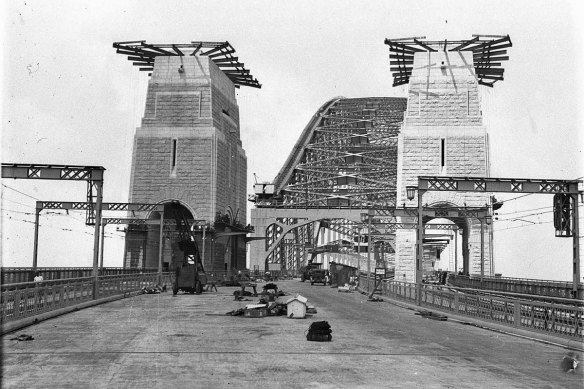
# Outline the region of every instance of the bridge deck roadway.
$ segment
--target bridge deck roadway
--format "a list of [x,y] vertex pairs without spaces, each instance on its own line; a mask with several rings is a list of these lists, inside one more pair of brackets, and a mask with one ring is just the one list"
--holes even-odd
[[[559,366],[568,349],[449,321],[442,322],[421,318],[412,311],[386,302],[366,302],[366,296],[356,293],[337,293],[336,289],[289,280],[277,282],[280,288],[288,293],[298,292],[309,299],[309,303],[317,307],[318,313],[307,319],[289,319],[285,317],[247,318],[218,315],[251,303],[233,301],[233,287],[199,295],[141,295],[111,302],[51,319],[2,337],[2,388],[8,388],[265,388],[416,388],[420,387],[473,388],[581,388],[584,377],[582,365],[573,373],[565,373]],[[304,334],[310,323],[326,319],[333,328],[333,342],[307,342]],[[34,336],[32,341],[9,340],[22,333]]]

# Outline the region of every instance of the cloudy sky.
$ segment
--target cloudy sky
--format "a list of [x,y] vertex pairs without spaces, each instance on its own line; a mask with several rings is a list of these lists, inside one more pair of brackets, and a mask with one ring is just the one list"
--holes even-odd
[[[483,87],[483,110],[491,141],[491,174],[495,177],[573,179],[584,176],[582,151],[583,31],[575,17],[582,12],[576,1],[333,1],[106,1],[18,1],[2,2],[2,162],[101,165],[107,167],[103,201],[127,202],[133,134],[143,113],[147,78],[111,47],[114,41],[145,40],[152,43],[184,43],[196,40],[231,42],[241,59],[262,84],[262,89],[242,88],[238,93],[243,144],[248,157],[248,186],[251,193],[254,172],[262,182],[274,179],[305,125],[320,106],[332,97],[405,96],[406,87],[393,88],[384,38],[424,36],[432,40],[470,38],[472,34],[509,34],[513,43],[505,69],[505,80],[491,89]],[[551,222],[551,196],[535,195],[507,201],[495,226],[495,270],[507,276],[571,280],[571,239],[555,238]],[[2,185],[2,261],[4,266],[30,266],[31,260],[35,200],[85,201],[85,183],[3,180]],[[83,225],[83,213],[44,213],[41,219],[39,266],[91,266],[93,229]],[[121,266],[122,235],[113,225],[107,228],[105,265]]]

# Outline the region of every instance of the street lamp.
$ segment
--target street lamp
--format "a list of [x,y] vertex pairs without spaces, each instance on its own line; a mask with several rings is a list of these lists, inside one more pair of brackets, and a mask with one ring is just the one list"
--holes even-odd
[[195,226],[197,230],[200,229],[202,230],[202,251],[201,260],[203,268],[205,268],[205,249],[206,235],[206,231],[210,223],[203,219],[199,219],[201,220],[195,220],[194,223],[192,227],[194,230]]
[[420,189],[416,186],[406,186],[406,194],[409,201],[413,200],[417,190],[418,194],[418,216],[417,241],[415,282],[416,282],[416,297],[417,305],[421,305],[422,297],[422,282],[423,260],[423,233],[424,235],[423,220],[422,197],[425,191]]
[[492,223],[492,216],[490,215],[485,215],[482,219],[478,220],[480,221],[481,231],[481,253],[480,257],[481,261],[481,278],[480,278],[482,286],[482,284],[484,277],[484,224],[489,225],[493,224]]
[[406,192],[408,200],[413,200],[415,196],[415,192],[419,189],[415,186],[406,186]]

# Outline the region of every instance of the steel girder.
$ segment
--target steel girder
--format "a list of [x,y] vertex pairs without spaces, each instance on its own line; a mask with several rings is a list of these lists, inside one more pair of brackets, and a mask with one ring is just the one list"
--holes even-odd
[[[331,218],[323,218],[327,213],[325,209],[313,210],[291,209],[278,211],[283,215],[290,214],[285,217],[276,218],[276,222],[268,226],[266,230],[266,264],[280,264],[282,269],[290,269],[303,262],[307,248],[314,246],[317,239],[316,235],[321,228],[327,228],[353,240],[360,229],[367,227],[368,218],[371,217],[371,236],[374,241],[386,241],[392,246],[396,229],[417,229],[418,208],[401,208],[388,207],[384,209],[373,209],[368,212],[364,213],[359,210],[336,211],[330,210]],[[484,207],[444,207],[440,208],[424,208],[423,216],[431,218],[484,218],[488,213],[488,209]],[[425,224],[424,228],[428,230],[457,230],[458,226],[454,224]],[[412,221],[399,221],[398,217],[412,218]],[[342,213],[346,214],[346,218],[339,217]],[[314,226],[318,222],[318,229]],[[292,237],[287,236],[291,233]]]
[[[155,210],[161,212],[165,209],[163,204],[137,203],[108,203],[104,202],[102,205],[102,211],[132,211],[147,212]],[[96,206],[95,205],[87,202],[75,202],[53,201],[36,201],[36,210],[50,209],[63,210],[86,210]]]
[[255,202],[257,207],[298,208],[335,208],[339,209],[381,207],[394,206],[397,175],[397,138],[407,103],[405,98],[362,98],[358,99],[338,99],[324,105],[305,129],[283,168],[274,181],[276,196],[270,200],[261,203]]
[[422,190],[433,191],[454,191],[477,192],[529,193],[546,193],[550,194],[563,193],[578,194],[578,184],[582,181],[576,180],[529,179],[503,178],[473,177],[440,177],[420,176],[418,179],[418,188]]
[[103,177],[105,168],[101,166],[83,166],[61,165],[28,164],[8,163],[2,163],[2,178],[27,179],[62,180],[79,181],[87,181],[87,202],[91,205],[86,209],[86,225],[95,225],[96,213],[95,203],[103,185]]
[[580,275],[580,256],[578,203],[577,198],[580,193],[577,186],[583,181],[579,180],[531,179],[501,178],[479,177],[451,177],[418,176],[418,197],[425,191],[447,191],[480,192],[525,193],[552,194],[569,194],[574,205],[571,210],[571,217],[573,225],[573,230],[570,235],[573,239],[572,252],[573,250],[572,261],[573,286],[572,293],[574,298],[579,298],[578,293],[578,286],[581,282]]

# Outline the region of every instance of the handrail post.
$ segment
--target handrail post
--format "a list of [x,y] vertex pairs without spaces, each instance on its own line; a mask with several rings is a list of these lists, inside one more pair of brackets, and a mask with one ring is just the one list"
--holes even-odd
[[515,327],[519,328],[521,325],[521,304],[519,301],[515,301],[514,304],[514,327]]

